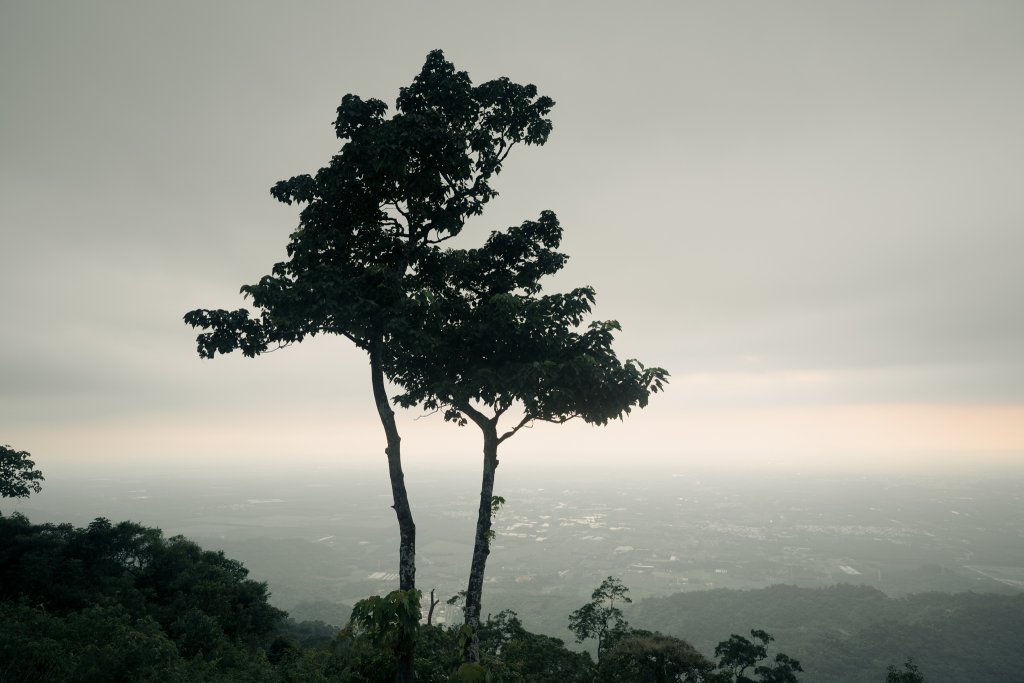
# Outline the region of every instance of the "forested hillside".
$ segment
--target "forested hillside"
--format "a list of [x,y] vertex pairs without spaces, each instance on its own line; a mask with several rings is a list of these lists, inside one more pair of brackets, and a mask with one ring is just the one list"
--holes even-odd
[[[394,673],[390,646],[365,623],[329,625],[319,620],[297,623],[269,604],[266,585],[250,580],[242,564],[181,537],[166,539],[159,529],[99,519],[84,528],[52,524],[34,525],[21,515],[0,518],[0,680],[49,681],[389,681]],[[714,590],[672,595],[627,605],[628,588],[611,578],[596,591],[594,600],[565,618],[585,642],[598,643],[598,662],[586,652],[573,652],[559,639],[528,632],[511,610],[488,616],[481,630],[482,669],[501,681],[736,681],[744,662],[759,681],[883,682],[887,667],[913,657],[931,683],[962,681],[1004,683],[1023,680],[1017,656],[1024,627],[1024,595],[926,593],[895,599],[869,587],[841,585],[826,589],[805,589],[782,585],[755,591]],[[417,681],[473,680],[454,676],[461,666],[460,629],[423,625],[415,631]]]
[[21,515],[0,519],[0,680],[34,681],[175,680],[262,680],[267,659],[256,655],[269,643],[287,615],[268,604],[266,585],[246,579],[247,569],[218,552],[207,551],[181,537],[165,539],[160,531],[128,522],[114,524],[102,518],[81,529],[68,524],[33,525]]
[[911,657],[920,664],[930,683],[1001,682],[1024,681],[1019,655],[1024,636],[1024,594],[1008,595],[965,593],[921,593],[895,599],[866,586],[838,585],[824,590],[779,585],[755,591],[715,590],[683,593],[640,601],[627,613],[633,624],[684,637],[704,653],[710,651],[723,634],[740,633],[753,624],[772,633],[787,652],[802,663],[807,680],[824,683],[867,683],[879,680],[878,673],[888,665]]

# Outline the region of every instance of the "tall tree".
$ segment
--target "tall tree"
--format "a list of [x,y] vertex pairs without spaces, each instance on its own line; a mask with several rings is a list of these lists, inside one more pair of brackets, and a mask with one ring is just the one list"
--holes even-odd
[[316,175],[301,175],[275,184],[270,193],[281,202],[303,204],[298,228],[289,237],[287,261],[275,264],[270,274],[240,290],[258,311],[254,318],[248,310],[193,310],[184,316],[187,324],[208,330],[197,337],[199,355],[206,358],[237,350],[250,357],[321,333],[342,335],[368,354],[374,403],[386,436],[386,454],[399,533],[399,589],[415,589],[415,525],[404,481],[399,430],[387,394],[384,360],[407,329],[409,308],[415,304],[414,278],[431,247],[459,235],[468,217],[480,214],[487,202],[498,194],[490,185],[512,149],[520,144],[542,145],[550,134],[552,99],[538,95],[536,87],[500,78],[474,86],[466,72],[456,71],[440,51],[433,51],[411,85],[401,89],[391,118],[384,102],[346,94],[338,108],[335,129],[344,146]]
[[35,464],[28,452],[15,450],[8,445],[0,446],[0,497],[11,498],[22,498],[27,497],[33,492],[38,493],[41,489],[40,482],[44,480],[43,473],[35,468]]
[[[479,661],[478,638],[484,575],[492,535],[492,517],[498,499],[493,495],[499,445],[535,421],[563,423],[576,418],[602,425],[647,404],[650,394],[661,390],[668,374],[662,368],[646,368],[635,360],[620,361],[612,349],[613,331],[620,329],[616,321],[593,322],[584,330],[580,329],[596,298],[593,289],[584,286],[561,294],[542,294],[541,278],[561,270],[568,257],[557,251],[563,231],[554,213],[546,210],[537,220],[492,233],[481,249],[435,249],[425,258],[417,279],[423,285],[415,319],[420,328],[403,336],[386,363],[404,392],[394,398],[399,404],[443,411],[446,419],[460,424],[475,423],[483,435],[483,462],[477,524],[466,599],[465,620],[472,633],[467,657]],[[504,432],[499,425],[506,415],[512,419]]]

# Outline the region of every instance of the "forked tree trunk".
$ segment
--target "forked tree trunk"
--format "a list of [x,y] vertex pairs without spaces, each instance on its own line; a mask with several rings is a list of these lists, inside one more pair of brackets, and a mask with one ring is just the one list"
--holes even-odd
[[479,662],[480,658],[479,645],[479,633],[483,583],[486,563],[490,550],[492,515],[492,505],[495,473],[498,463],[497,457],[498,441],[495,424],[489,422],[477,422],[484,434],[483,469],[475,540],[465,604],[465,624],[470,627],[471,637],[463,657],[468,661]]
[[[379,417],[386,435],[387,446],[385,450],[387,458],[393,497],[393,506],[398,520],[400,536],[399,557],[399,588],[404,591],[415,589],[415,546],[416,530],[405,485],[401,461],[401,443],[394,412],[389,402],[385,386],[380,345],[379,341],[370,348],[371,377],[374,399]],[[413,652],[398,655],[396,678],[397,683],[411,683],[413,679]]]

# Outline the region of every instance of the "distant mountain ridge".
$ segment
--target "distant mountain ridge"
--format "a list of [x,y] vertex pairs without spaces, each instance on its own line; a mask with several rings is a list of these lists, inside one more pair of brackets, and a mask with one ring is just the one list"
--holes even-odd
[[756,590],[717,589],[639,600],[626,613],[631,624],[684,638],[700,650],[709,653],[720,639],[756,626],[773,634],[780,647],[803,664],[806,680],[818,683],[876,683],[888,665],[913,657],[931,683],[1024,683],[1020,654],[1024,636],[1024,593],[1013,595],[972,593],[921,593],[895,598],[868,586],[841,584],[823,589],[778,585]]

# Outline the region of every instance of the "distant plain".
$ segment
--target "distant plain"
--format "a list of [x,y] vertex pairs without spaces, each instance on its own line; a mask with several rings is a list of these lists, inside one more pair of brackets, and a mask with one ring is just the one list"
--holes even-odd
[[[525,471],[499,472],[496,492],[508,501],[498,513],[485,593],[484,613],[514,606],[531,627],[566,639],[565,618],[605,576],[620,576],[637,598],[717,588],[754,589],[780,583],[815,588],[841,583],[866,584],[894,596],[930,591],[1024,592],[1024,473],[1005,472],[910,475],[689,471],[681,467],[662,471],[605,470],[576,472],[565,468],[532,475]],[[397,533],[385,471],[347,470],[341,462],[317,467],[306,465],[216,476],[188,467],[93,469],[58,468],[50,473],[42,493],[13,507],[34,520],[86,524],[96,517],[135,521],[188,537],[245,563],[252,577],[269,583],[273,602],[298,618],[342,622],[354,600],[395,587]],[[427,592],[434,587],[443,601],[465,587],[477,501],[477,482],[466,473],[412,469],[408,477],[418,529],[418,585]]]

